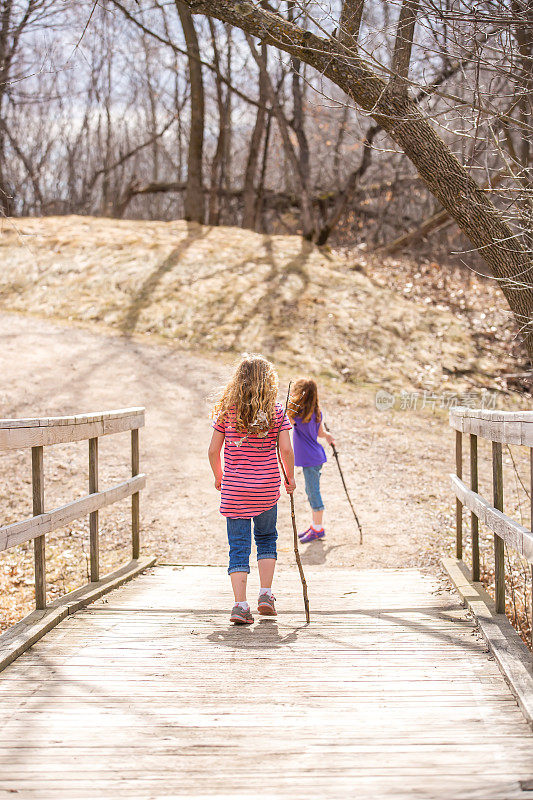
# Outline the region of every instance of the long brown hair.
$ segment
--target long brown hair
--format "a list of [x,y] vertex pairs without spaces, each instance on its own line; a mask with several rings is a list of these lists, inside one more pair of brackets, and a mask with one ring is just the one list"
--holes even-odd
[[245,430],[252,434],[263,434],[275,425],[275,409],[278,386],[278,376],[272,363],[260,354],[244,354],[237,366],[231,379],[221,391],[213,406],[213,416],[218,420],[232,408],[235,410],[237,431]]
[[295,417],[301,418],[303,422],[309,422],[315,412],[318,423],[320,420],[320,409],[319,405],[317,384],[313,379],[301,378],[296,381],[293,386],[290,397],[287,411],[289,418],[293,421]]

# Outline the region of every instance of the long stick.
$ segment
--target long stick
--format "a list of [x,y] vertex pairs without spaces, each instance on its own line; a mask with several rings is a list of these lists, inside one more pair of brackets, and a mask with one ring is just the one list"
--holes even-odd
[[[340,475],[344,488],[348,501],[356,521],[359,531],[360,545],[364,544],[363,543],[363,534],[362,527],[352,502],[350,498],[345,480],[340,463],[337,450],[334,444],[331,445],[336,460]],[[324,426],[327,431],[330,431],[325,423],[324,422]]]
[[[294,553],[300,576],[302,587],[304,606],[306,618],[306,622],[310,624],[310,616],[309,603],[307,589],[307,585],[299,552],[293,493],[289,494],[291,510],[291,516],[293,532],[293,539]],[[291,382],[289,382],[285,407],[283,415],[278,429],[276,441],[276,447],[278,460],[282,471],[285,483],[289,482],[288,480],[284,465],[280,455],[279,440],[282,425],[287,411],[290,392]]]

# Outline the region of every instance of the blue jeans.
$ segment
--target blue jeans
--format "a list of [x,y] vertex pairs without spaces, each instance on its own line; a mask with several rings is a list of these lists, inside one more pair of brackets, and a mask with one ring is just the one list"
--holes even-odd
[[[229,546],[229,563],[228,574],[235,572],[250,572],[249,559],[251,552],[251,518],[231,518],[227,517],[227,530]],[[254,517],[253,522],[254,535],[257,551],[257,560],[266,559],[277,559],[276,545],[277,537],[276,523],[277,519],[277,503],[273,507]]]
[[317,511],[325,510],[320,491],[320,480],[322,465],[315,466],[303,467],[303,471],[305,483],[305,490],[312,510]]

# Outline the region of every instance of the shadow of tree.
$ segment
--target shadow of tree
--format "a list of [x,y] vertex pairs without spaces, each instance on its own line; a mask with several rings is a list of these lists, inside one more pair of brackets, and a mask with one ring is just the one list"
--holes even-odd
[[119,327],[123,334],[129,335],[135,331],[141,313],[150,303],[155,290],[165,274],[171,271],[179,262],[183,255],[194,242],[207,236],[210,228],[187,222],[187,235],[168,256],[146,279],[137,293],[133,298],[127,311]]
[[[263,347],[273,351],[283,338],[281,330],[283,321],[288,319],[296,312],[298,299],[306,290],[310,281],[306,268],[306,264],[315,246],[307,240],[302,239],[300,252],[290,261],[282,267],[277,263],[273,253],[272,240],[270,236],[263,236],[265,255],[259,261],[270,264],[270,270],[262,282],[263,288],[259,298],[253,306],[240,321],[233,335],[232,347],[236,349],[239,345],[239,340],[245,330],[259,317],[263,319],[271,335],[270,341],[264,343]],[[299,278],[301,282],[299,287],[295,289],[286,298],[286,281],[291,275]]]

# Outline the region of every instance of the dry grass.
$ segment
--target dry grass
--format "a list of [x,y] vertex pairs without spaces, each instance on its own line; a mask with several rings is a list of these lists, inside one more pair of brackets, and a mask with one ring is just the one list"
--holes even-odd
[[121,221],[83,217],[4,220],[0,237],[2,272],[0,279],[0,306],[5,309],[110,326],[125,333],[155,334],[187,348],[200,348],[218,352],[261,350],[283,364],[361,384],[379,384],[393,387],[464,390],[472,386],[491,386],[505,367],[508,356],[505,347],[487,348],[467,319],[457,317],[455,310],[428,296],[412,298],[398,282],[398,261],[385,268],[369,262],[363,264],[325,252],[295,236],[266,236],[234,228],[210,228],[184,222]]

